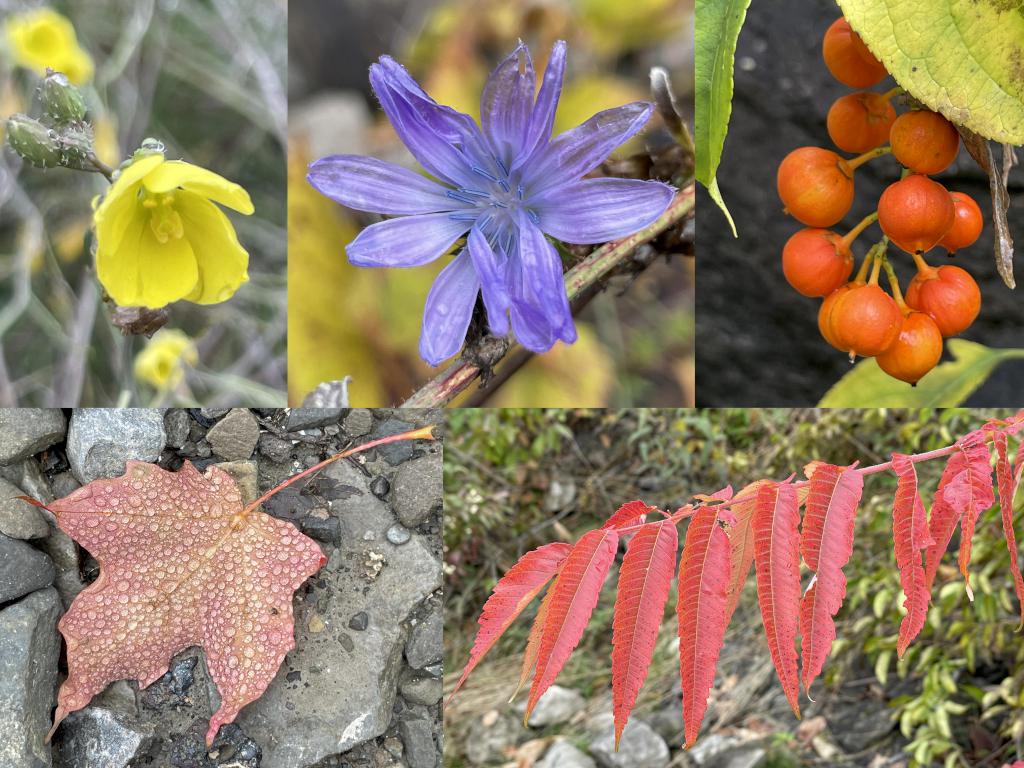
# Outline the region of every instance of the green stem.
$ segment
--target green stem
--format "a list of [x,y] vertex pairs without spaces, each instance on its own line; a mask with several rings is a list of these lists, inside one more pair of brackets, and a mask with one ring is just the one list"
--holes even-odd
[[869,151],[857,157],[847,161],[851,170],[855,170],[865,163],[875,158],[883,156],[892,152],[891,146],[886,146],[877,148]]

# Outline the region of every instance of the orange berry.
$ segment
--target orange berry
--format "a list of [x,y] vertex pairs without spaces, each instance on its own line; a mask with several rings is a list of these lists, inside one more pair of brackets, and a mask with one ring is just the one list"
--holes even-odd
[[926,174],[936,174],[946,169],[956,158],[959,151],[960,139],[957,129],[944,116],[929,110],[917,110],[901,114],[891,126],[890,138],[893,154],[902,165],[917,173]]
[[826,32],[823,41],[822,54],[826,65],[833,76],[840,82],[852,88],[870,88],[886,77],[888,73],[884,66],[877,60],[845,19],[841,17],[834,22]]
[[899,336],[892,346],[876,357],[877,361],[882,370],[893,377],[914,385],[938,363],[942,353],[943,343],[942,335],[935,321],[928,315],[919,311],[910,311],[904,316]]
[[855,287],[837,299],[830,313],[831,331],[841,350],[866,357],[876,356],[890,347],[898,338],[902,322],[902,315],[895,301],[877,285],[868,284]]
[[789,153],[780,164],[777,176],[778,193],[787,211],[799,221],[811,227],[829,227],[839,222],[852,206],[854,194],[853,170],[848,162],[832,151],[815,147],[801,147]]
[[981,295],[977,284],[967,271],[954,265],[944,265],[936,269],[931,267],[919,271],[908,287],[905,298],[907,305],[926,313],[934,320],[943,337],[950,337],[963,332],[973,323],[980,311]]
[[799,231],[789,238],[783,250],[782,261],[784,275],[791,286],[805,297],[825,297],[848,280],[854,265],[853,255],[841,236],[831,230],[808,228]]
[[952,227],[955,220],[955,209],[952,198],[946,188],[925,176],[914,174],[890,185],[881,196],[878,206],[879,223],[884,233],[898,246],[909,253],[923,253],[936,246]]
[[983,229],[983,215],[979,206],[969,195],[961,192],[951,192],[955,210],[954,224],[942,239],[939,244],[952,254],[958,250],[971,246],[977,241]]
[[827,130],[834,144],[843,151],[860,154],[885,144],[889,139],[890,128],[896,119],[896,112],[889,98],[872,92],[860,92],[845,95],[836,100],[829,110],[827,118]]
[[820,333],[826,342],[835,348],[844,351],[836,338],[832,324],[832,311],[841,297],[851,290],[863,284],[852,282],[841,286],[824,298],[818,312],[818,325]]

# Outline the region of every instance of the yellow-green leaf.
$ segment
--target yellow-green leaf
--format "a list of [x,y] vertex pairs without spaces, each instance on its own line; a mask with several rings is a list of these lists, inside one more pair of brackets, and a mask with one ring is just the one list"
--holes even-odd
[[695,60],[695,115],[696,177],[709,191],[712,198],[726,215],[735,235],[735,226],[723,200],[716,181],[716,175],[723,149],[732,109],[734,61],[738,37],[751,0],[696,0]]
[[930,108],[986,137],[1003,143],[1024,144],[1024,2],[1020,0],[838,0],[846,19],[903,88]]
[[940,364],[914,387],[889,376],[881,370],[873,358],[864,360],[856,365],[829,390],[819,403],[819,407],[957,407],[986,380],[1000,363],[1013,359],[1024,359],[1024,349],[991,349],[979,344],[961,339],[953,339],[948,342],[949,350],[956,360]]

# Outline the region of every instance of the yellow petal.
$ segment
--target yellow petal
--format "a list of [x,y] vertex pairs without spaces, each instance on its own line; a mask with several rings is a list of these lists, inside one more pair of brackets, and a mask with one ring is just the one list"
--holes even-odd
[[198,269],[195,256],[187,238],[171,239],[164,243],[157,242],[147,217],[138,216],[132,218],[117,250],[105,248],[99,242],[97,249],[97,270],[100,281],[113,300],[121,306],[139,306],[159,308],[184,297],[194,289],[198,280]]
[[247,279],[248,254],[240,244],[233,226],[221,210],[204,198],[187,191],[182,191],[176,195],[175,207],[183,219],[185,235],[191,244],[199,268],[199,279],[194,290],[186,296],[187,300],[200,304],[213,304],[228,300]]
[[194,366],[198,361],[198,353],[192,340],[179,329],[164,329],[157,333],[136,357],[134,364],[134,372],[137,379],[147,382],[159,389],[176,387],[182,380],[185,366]]
[[96,223],[100,225],[102,219],[109,213],[110,209],[126,199],[130,199],[134,205],[137,201],[138,185],[144,177],[165,162],[162,154],[152,154],[138,159],[125,168],[120,170],[117,178],[111,186],[94,214]]
[[226,206],[246,215],[253,213],[254,207],[246,190],[239,185],[201,167],[182,161],[168,161],[147,175],[144,182],[147,190],[153,193],[162,193],[171,191],[179,187]]

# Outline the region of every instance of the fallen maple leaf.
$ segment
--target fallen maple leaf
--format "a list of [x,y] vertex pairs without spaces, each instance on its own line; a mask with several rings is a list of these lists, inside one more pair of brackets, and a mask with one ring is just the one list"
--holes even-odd
[[433,437],[430,427],[375,440],[340,453],[294,476],[245,507],[235,480],[214,465],[202,474],[188,461],[175,473],[141,461],[128,461],[124,476],[94,481],[48,506],[27,497],[22,498],[53,513],[60,528],[90,552],[100,564],[100,577],[77,596],[58,626],[67,643],[68,676],[59,691],[57,711],[47,741],[67,714],[82,708],[112,681],[135,678],[145,688],[167,673],[171,658],[189,646],[202,646],[221,701],[209,724],[205,742],[210,745],[221,725],[232,722],[242,707],[260,697],[275,675],[286,653],[295,646],[292,601],[293,592],[327,561],[318,545],[288,522],[263,514],[258,505],[284,488],[340,458],[387,443]]

